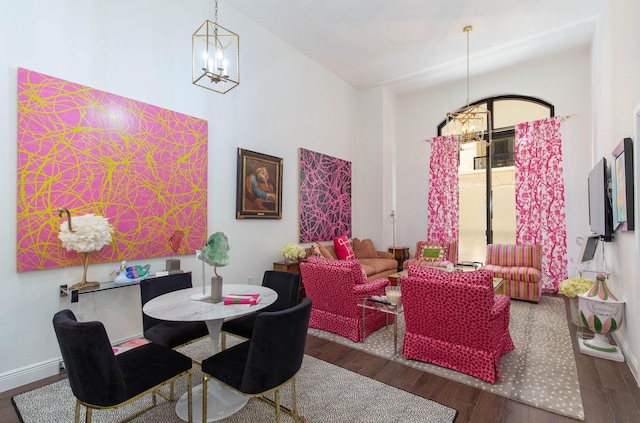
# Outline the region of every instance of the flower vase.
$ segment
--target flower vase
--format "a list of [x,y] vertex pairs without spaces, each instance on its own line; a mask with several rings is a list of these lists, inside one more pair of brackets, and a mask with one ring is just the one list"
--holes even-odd
[[86,278],[87,277],[87,273],[89,262],[91,252],[83,252],[83,276],[81,282],[73,285],[68,289],[72,291],[75,290],[84,290],[91,289],[99,287],[99,282],[88,282]]
[[594,332],[594,338],[590,340],[584,340],[582,345],[596,352],[602,356],[602,354],[620,354],[618,348],[610,344],[605,335],[613,332],[619,328],[622,323],[624,308],[624,302],[617,300],[610,292],[603,275],[598,275],[593,286],[587,293],[579,295],[579,305],[580,319],[584,325]]
[[585,327],[581,320],[579,312],[579,300],[577,296],[575,297],[569,297],[570,313],[572,322],[578,327]]

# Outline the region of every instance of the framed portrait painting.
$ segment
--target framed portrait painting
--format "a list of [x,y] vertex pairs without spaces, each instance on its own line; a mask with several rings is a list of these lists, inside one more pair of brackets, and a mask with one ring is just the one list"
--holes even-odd
[[272,156],[238,148],[237,173],[236,219],[254,218],[265,219],[282,219],[282,177],[283,159]]

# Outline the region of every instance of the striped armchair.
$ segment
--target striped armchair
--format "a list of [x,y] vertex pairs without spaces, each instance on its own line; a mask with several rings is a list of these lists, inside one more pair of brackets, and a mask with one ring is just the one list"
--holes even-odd
[[504,293],[512,298],[525,300],[535,302],[539,302],[542,292],[541,251],[540,246],[493,244],[487,245],[487,254],[484,269],[489,270],[495,277],[504,278]]

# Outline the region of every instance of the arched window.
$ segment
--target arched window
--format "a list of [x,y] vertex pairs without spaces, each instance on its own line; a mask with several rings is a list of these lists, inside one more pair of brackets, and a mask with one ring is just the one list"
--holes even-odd
[[[537,98],[518,95],[504,95],[479,100],[469,105],[483,107],[490,111],[492,134],[492,143],[488,146],[481,142],[462,144],[460,151],[459,186],[459,260],[464,261],[484,261],[487,244],[496,243],[515,244],[515,170],[514,166],[515,136],[515,127],[518,123],[538,120],[554,116],[554,105]],[[438,124],[438,135],[448,135],[447,119]]]

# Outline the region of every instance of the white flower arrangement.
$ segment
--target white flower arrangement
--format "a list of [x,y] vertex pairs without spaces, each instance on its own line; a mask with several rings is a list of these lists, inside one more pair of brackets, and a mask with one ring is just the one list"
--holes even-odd
[[103,247],[111,243],[114,230],[105,217],[92,214],[88,214],[81,216],[74,216],[70,225],[68,221],[61,222],[58,236],[62,243],[62,246],[68,251],[73,251],[79,253],[86,253],[100,250]]
[[294,243],[289,243],[281,250],[281,254],[282,254],[286,260],[295,260],[302,259],[306,257],[306,252],[304,248]]

